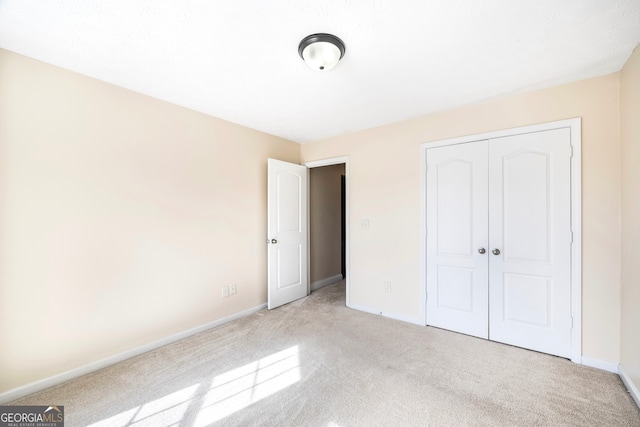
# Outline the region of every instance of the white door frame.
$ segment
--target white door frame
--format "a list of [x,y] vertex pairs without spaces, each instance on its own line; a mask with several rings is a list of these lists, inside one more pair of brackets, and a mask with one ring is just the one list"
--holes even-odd
[[470,143],[476,141],[569,127],[572,150],[571,165],[571,223],[572,233],[571,256],[571,313],[573,325],[571,337],[571,360],[575,363],[582,363],[581,331],[582,322],[581,271],[582,249],[582,231],[581,222],[582,218],[581,187],[581,117],[570,119],[515,128],[424,143],[420,145],[421,196],[420,217],[422,238],[420,263],[421,267],[421,316],[426,326],[426,239],[427,235],[426,220],[426,161],[427,149],[443,146]]
[[[350,302],[350,245],[349,229],[350,217],[349,213],[350,197],[349,185],[350,181],[349,174],[349,156],[342,156],[303,163],[303,165],[310,169],[313,168],[341,164],[345,164],[345,240],[346,238],[345,248],[346,298],[345,303],[347,307],[351,307]],[[308,263],[308,275],[310,275],[310,260]],[[310,246],[307,252],[309,258],[310,256]],[[310,208],[308,207],[307,211],[310,216]],[[309,235],[308,242],[309,246],[311,240]],[[310,287],[310,277],[308,277],[308,282]],[[310,196],[306,201],[309,203]],[[308,233],[310,233],[310,226],[308,229]],[[308,180],[309,186],[310,184],[310,180]]]

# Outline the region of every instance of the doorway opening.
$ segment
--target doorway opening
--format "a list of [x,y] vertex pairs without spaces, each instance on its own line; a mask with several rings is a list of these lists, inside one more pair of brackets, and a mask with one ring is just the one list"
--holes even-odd
[[349,229],[348,157],[335,158],[305,163],[304,165],[309,168],[309,252],[309,292],[340,281],[345,280],[346,286],[346,306],[349,306]]

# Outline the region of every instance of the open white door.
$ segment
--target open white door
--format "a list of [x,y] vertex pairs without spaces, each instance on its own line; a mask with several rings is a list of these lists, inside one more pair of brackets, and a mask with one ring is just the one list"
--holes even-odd
[[308,171],[306,167],[273,159],[268,159],[268,297],[268,309],[272,309],[304,297],[308,294],[307,254],[308,224],[307,208],[308,186]]

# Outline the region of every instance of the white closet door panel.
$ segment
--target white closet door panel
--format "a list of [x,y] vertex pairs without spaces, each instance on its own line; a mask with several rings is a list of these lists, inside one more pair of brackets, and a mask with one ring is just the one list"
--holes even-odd
[[477,249],[487,248],[487,172],[487,140],[476,143],[441,147],[427,150],[427,324],[483,338],[488,338],[488,323],[487,252],[480,254]]
[[569,129],[558,129],[495,139],[489,142],[489,233],[490,249],[500,251],[499,255],[489,253],[489,339],[569,358],[571,349],[570,214],[570,141]]

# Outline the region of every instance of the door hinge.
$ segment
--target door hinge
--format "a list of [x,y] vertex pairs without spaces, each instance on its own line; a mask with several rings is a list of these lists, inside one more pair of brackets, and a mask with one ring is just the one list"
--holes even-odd
[[574,235],[573,231],[570,231],[570,243],[573,243],[574,241]]
[[569,157],[572,158],[574,154],[574,152],[573,145],[570,145],[570,150]]
[[570,318],[570,329],[573,329],[574,325],[574,320],[572,316]]

